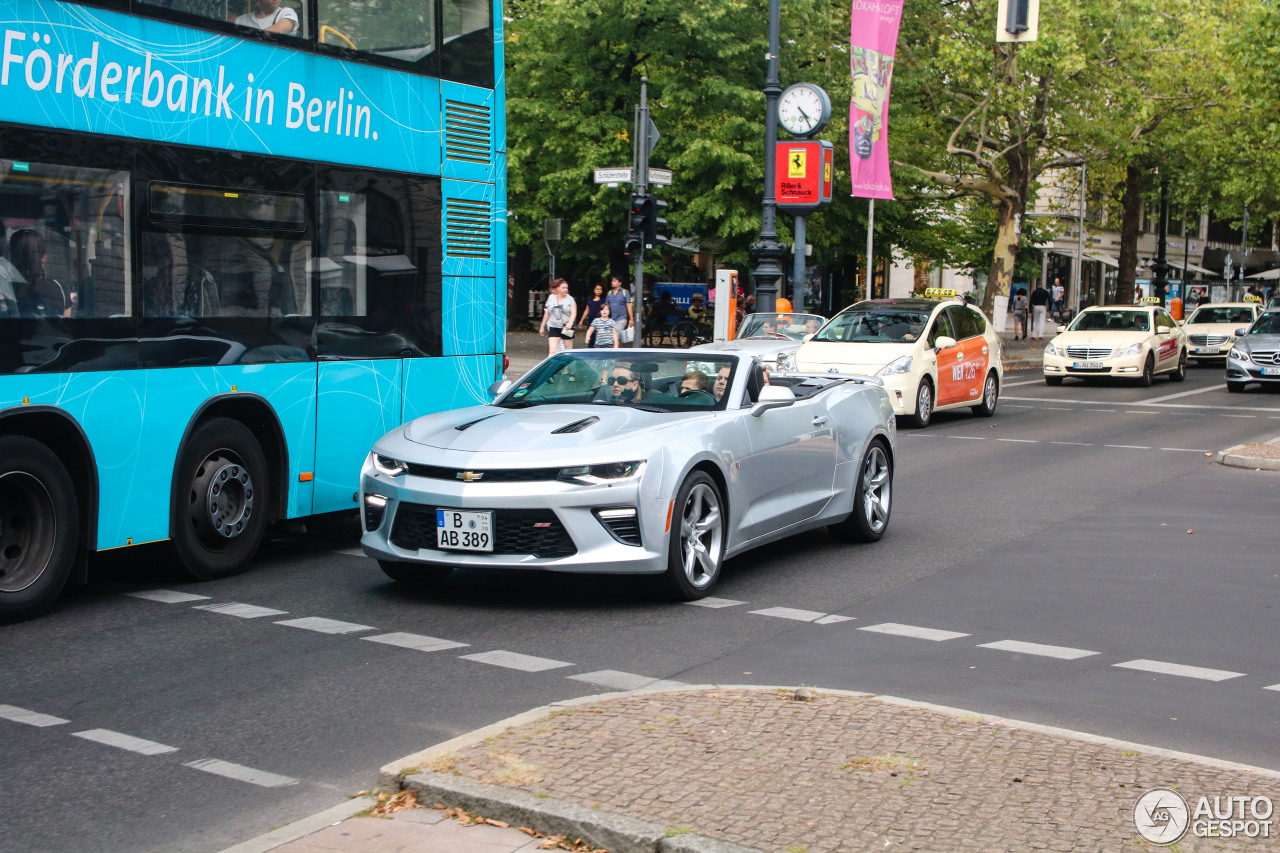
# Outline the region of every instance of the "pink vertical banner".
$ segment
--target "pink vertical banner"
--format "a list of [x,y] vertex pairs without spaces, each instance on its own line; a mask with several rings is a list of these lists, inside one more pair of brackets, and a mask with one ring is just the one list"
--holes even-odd
[[852,88],[849,123],[852,196],[874,199],[893,199],[888,148],[888,110],[893,68],[902,9],[901,0],[852,0],[850,45]]

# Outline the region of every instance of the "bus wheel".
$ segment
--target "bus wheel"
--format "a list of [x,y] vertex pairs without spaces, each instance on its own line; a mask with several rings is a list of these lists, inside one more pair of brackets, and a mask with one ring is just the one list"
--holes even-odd
[[225,418],[214,418],[200,425],[186,443],[177,463],[177,485],[171,520],[173,545],[187,573],[195,580],[208,580],[233,575],[242,570],[255,553],[264,535],[270,496],[265,457],[254,435],[241,423]]
[[74,483],[57,456],[43,444],[22,436],[0,437],[0,623],[33,617],[53,603],[70,576],[78,546],[79,514]]

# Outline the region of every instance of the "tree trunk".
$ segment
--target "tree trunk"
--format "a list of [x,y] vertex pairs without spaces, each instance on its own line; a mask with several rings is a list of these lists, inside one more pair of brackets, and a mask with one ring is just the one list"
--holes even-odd
[[1117,290],[1115,303],[1129,305],[1134,303],[1137,259],[1137,245],[1140,228],[1142,179],[1145,172],[1143,164],[1137,162],[1127,165],[1122,203],[1121,239]]
[[1021,235],[1021,220],[1025,204],[1009,199],[1001,199],[998,208],[998,228],[993,258],[983,299],[983,310],[989,317],[994,314],[995,297],[1001,296],[1008,297],[1012,288],[1015,260],[1019,248]]

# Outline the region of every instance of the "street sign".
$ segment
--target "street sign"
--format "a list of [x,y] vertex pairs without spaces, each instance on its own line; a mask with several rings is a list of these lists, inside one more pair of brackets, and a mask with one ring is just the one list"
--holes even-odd
[[649,177],[650,183],[669,187],[672,183],[673,173],[669,170],[650,167],[649,172]]
[[594,182],[598,184],[607,183],[613,184],[620,183],[628,183],[632,181],[632,168],[604,168],[594,170]]
[[833,144],[824,140],[791,140],[777,143],[775,153],[775,196],[778,209],[798,214],[806,213],[831,202],[832,194],[833,164]]

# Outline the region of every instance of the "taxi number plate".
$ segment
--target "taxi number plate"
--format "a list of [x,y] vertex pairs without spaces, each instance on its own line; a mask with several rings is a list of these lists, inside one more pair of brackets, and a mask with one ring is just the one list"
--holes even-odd
[[1265,376],[1280,376],[1280,367],[1263,367],[1262,370],[1262,374]]
[[1089,361],[1079,362],[1073,362],[1073,369],[1082,370],[1096,370],[1104,368],[1103,362],[1099,361]]
[[444,550],[452,550],[490,552],[494,551],[492,528],[492,511],[465,511],[437,509],[437,540],[438,548]]
[[1193,351],[1198,354],[1218,354],[1218,348],[1206,347],[1201,348],[1197,348]]

